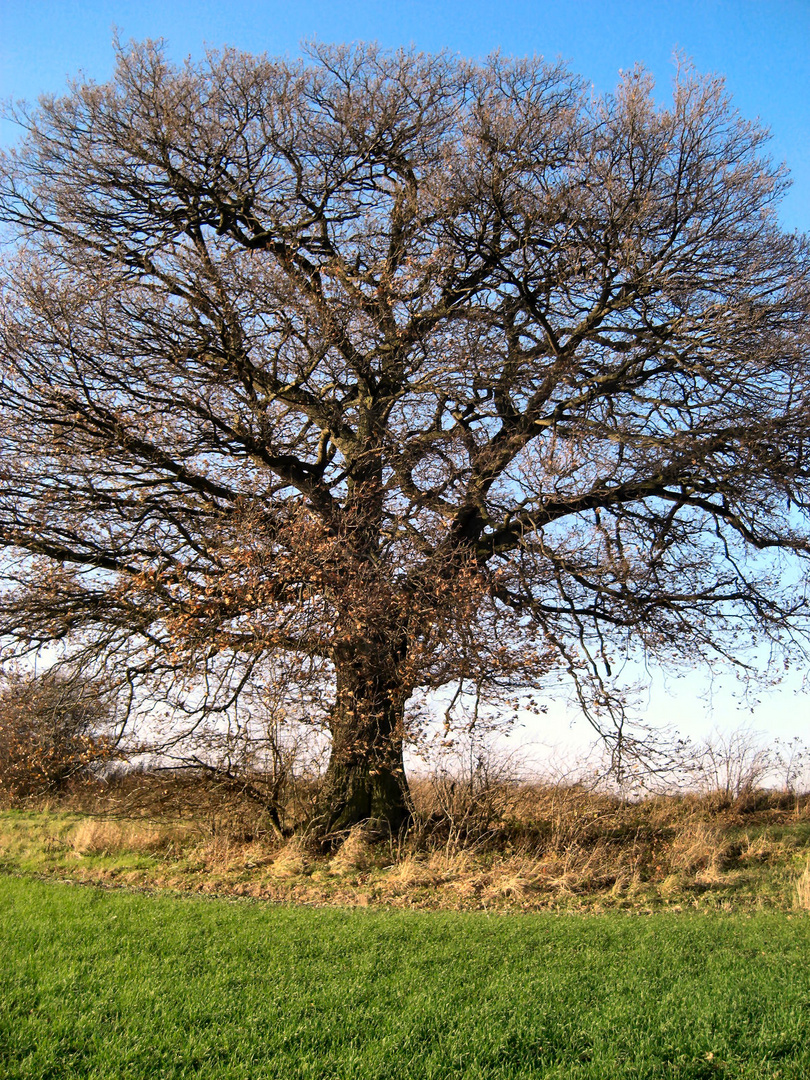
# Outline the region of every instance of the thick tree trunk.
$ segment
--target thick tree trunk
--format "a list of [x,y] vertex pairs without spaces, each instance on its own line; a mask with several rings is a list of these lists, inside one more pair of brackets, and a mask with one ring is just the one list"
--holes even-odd
[[403,763],[403,716],[404,698],[399,687],[378,670],[370,669],[366,657],[337,664],[337,694],[330,720],[332,739],[331,755],[320,796],[315,825],[320,834],[338,833],[367,821],[371,828],[396,834],[410,816],[410,801]]

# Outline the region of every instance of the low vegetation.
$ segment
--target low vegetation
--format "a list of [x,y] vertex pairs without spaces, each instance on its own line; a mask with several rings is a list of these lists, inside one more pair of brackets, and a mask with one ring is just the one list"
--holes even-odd
[[809,1073],[810,796],[750,786],[629,799],[579,782],[527,783],[494,769],[465,777],[438,771],[413,783],[415,810],[412,826],[395,837],[355,826],[326,845],[299,826],[318,790],[311,776],[288,784],[282,814],[268,812],[259,787],[201,774],[123,773],[103,781],[84,775],[52,797],[18,798],[0,810],[0,1049],[4,1080],[279,1077],[399,1080],[447,1077],[515,1080],[519,1077],[797,1080]]
[[630,801],[574,783],[538,784],[504,782],[477,789],[435,777],[414,783],[416,811],[411,830],[383,838],[359,826],[335,839],[329,850],[302,831],[283,837],[260,805],[237,788],[227,791],[199,776],[182,779],[138,773],[103,784],[87,781],[56,801],[38,801],[0,811],[0,868],[14,874],[50,875],[99,884],[330,904],[492,910],[665,908],[810,910],[810,797],[788,792],[747,790],[733,799],[724,793],[661,795]]

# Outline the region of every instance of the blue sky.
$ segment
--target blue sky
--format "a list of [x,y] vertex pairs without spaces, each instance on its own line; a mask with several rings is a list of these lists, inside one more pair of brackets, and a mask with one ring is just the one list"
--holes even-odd
[[[795,183],[783,206],[782,219],[788,229],[810,230],[810,0],[552,0],[305,0],[231,0],[227,2],[195,0],[0,0],[0,98],[36,98],[39,93],[58,91],[78,69],[101,81],[111,73],[113,26],[123,40],[164,37],[173,57],[200,56],[205,46],[231,45],[252,52],[297,54],[301,41],[315,37],[324,41],[376,40],[388,47],[412,44],[429,52],[446,48],[468,56],[481,56],[497,49],[516,55],[539,53],[548,58],[562,57],[600,91],[614,87],[619,71],[642,61],[655,75],[662,98],[668,93],[676,49],[691,57],[699,71],[723,73],[738,109],[747,117],[759,117],[773,131],[772,156],[789,164]],[[5,143],[16,138],[12,126],[4,124],[0,136]]]
[[[676,51],[692,59],[699,71],[722,73],[735,103],[744,117],[758,117],[772,132],[771,155],[791,168],[794,184],[782,206],[781,219],[786,229],[810,230],[810,0],[570,0],[566,3],[546,0],[352,0],[267,0],[216,2],[201,0],[143,0],[139,4],[113,0],[0,0],[0,99],[34,99],[42,92],[60,92],[68,76],[80,72],[101,82],[111,75],[113,27],[122,40],[163,37],[173,58],[199,57],[206,47],[230,45],[252,52],[296,55],[303,40],[342,41],[375,40],[388,47],[413,45],[428,52],[446,48],[467,56],[483,56],[497,49],[509,54],[562,57],[599,92],[614,88],[620,71],[641,62],[654,73],[661,98],[668,96]],[[747,722],[772,735],[810,735],[807,700],[799,672],[783,691],[769,695],[753,713],[738,707],[722,679],[713,689],[714,709],[709,714],[698,695],[711,687],[706,677],[697,673],[668,688],[657,675],[646,710],[650,718],[661,718],[695,735],[712,723],[728,728]],[[17,138],[13,125],[2,123],[0,141],[7,144]],[[552,722],[560,742],[565,740],[564,710]]]

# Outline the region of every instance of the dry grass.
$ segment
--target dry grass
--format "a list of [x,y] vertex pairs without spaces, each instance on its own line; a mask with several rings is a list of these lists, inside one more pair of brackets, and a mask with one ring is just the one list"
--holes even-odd
[[714,874],[728,864],[730,847],[728,839],[720,825],[700,820],[690,821],[677,827],[669,851],[669,866],[672,872],[695,876],[699,874]]
[[441,871],[436,867],[431,865],[425,860],[417,858],[414,854],[408,854],[398,861],[394,866],[389,876],[389,883],[393,892],[416,889],[435,888],[442,880]]
[[92,854],[112,854],[125,851],[129,852],[170,855],[179,852],[188,845],[189,837],[188,830],[166,825],[98,819],[91,818],[80,823],[70,836],[70,845],[73,851],[81,855]]
[[271,864],[273,873],[277,876],[283,878],[299,877],[306,874],[311,864],[311,856],[305,841],[297,837],[293,837],[276,852]]
[[16,815],[1,815],[0,858],[8,866],[116,880],[323,903],[383,903],[397,906],[514,909],[599,905],[603,906],[769,904],[810,909],[810,869],[797,879],[795,867],[810,852],[810,799],[757,792],[730,804],[708,796],[658,796],[632,803],[579,784],[499,783],[482,797],[425,780],[415,783],[416,823],[407,835],[379,843],[361,827],[352,831],[337,850],[323,854],[302,832],[280,841],[256,803],[202,783],[144,776],[92,792],[86,786],[63,803]]
[[364,870],[370,866],[374,859],[374,849],[362,825],[351,830],[348,836],[331,859],[329,863],[330,872],[337,874]]
[[795,906],[800,909],[806,911],[810,911],[810,861],[809,859],[804,868],[795,881]]

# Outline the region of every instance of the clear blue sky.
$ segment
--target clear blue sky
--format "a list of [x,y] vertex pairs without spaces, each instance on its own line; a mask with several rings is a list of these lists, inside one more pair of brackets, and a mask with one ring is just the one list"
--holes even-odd
[[[35,98],[42,92],[58,91],[79,68],[97,81],[109,77],[112,65],[112,27],[117,26],[122,40],[164,37],[173,57],[200,56],[205,46],[231,45],[248,51],[296,54],[302,40],[316,37],[324,41],[376,40],[386,46],[410,45],[432,51],[447,48],[467,56],[482,56],[496,49],[519,55],[538,53],[550,58],[561,56],[600,90],[612,89],[619,71],[642,61],[655,74],[662,97],[669,91],[674,50],[684,51],[701,71],[723,73],[739,110],[748,117],[758,116],[773,130],[772,156],[789,164],[795,184],[782,209],[784,226],[810,232],[810,0],[527,0],[229,0],[141,0],[0,0],[0,98]],[[0,134],[4,143],[15,139],[14,130],[6,124]]]
[[[539,53],[550,59],[562,57],[600,92],[614,88],[620,71],[641,62],[655,74],[660,97],[668,96],[676,50],[691,58],[699,71],[723,73],[735,103],[745,117],[759,117],[773,132],[772,157],[789,165],[795,182],[781,209],[784,227],[810,232],[810,0],[537,0],[231,0],[225,3],[208,0],[0,0],[0,99],[34,99],[42,92],[57,92],[80,70],[99,82],[109,77],[113,66],[112,31],[117,26],[121,40],[163,37],[173,58],[199,57],[206,46],[232,45],[250,52],[295,55],[302,41],[313,38],[335,42],[374,40],[388,47],[412,44],[428,52],[446,48],[467,56],[483,56],[497,49],[516,55]],[[746,720],[725,687],[718,685],[710,718],[694,696],[710,684],[696,673],[668,691],[657,676],[647,711],[695,735],[710,722],[731,728]],[[802,682],[798,675],[787,689],[771,696],[749,719],[754,726],[772,734],[809,736],[807,695],[795,692]],[[560,742],[566,740],[562,714],[557,712],[551,723]],[[0,143],[16,139],[12,125],[0,127]]]

